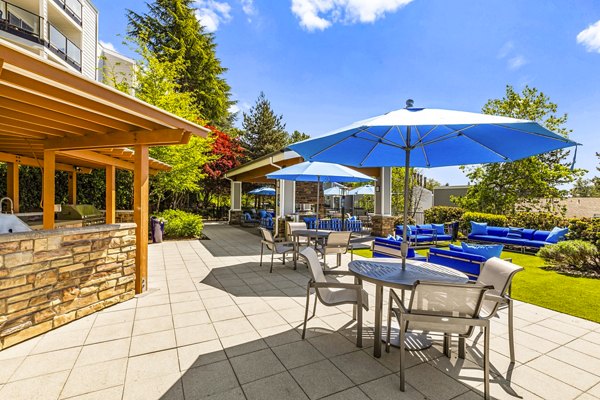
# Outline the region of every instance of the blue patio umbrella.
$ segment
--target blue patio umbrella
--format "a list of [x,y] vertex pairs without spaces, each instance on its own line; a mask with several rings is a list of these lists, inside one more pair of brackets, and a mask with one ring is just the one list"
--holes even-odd
[[348,193],[348,195],[374,195],[375,193],[375,187],[372,185],[364,185],[351,190]]
[[347,190],[343,188],[338,186],[335,186],[324,190],[323,192],[325,196],[341,196],[345,194],[346,191]]
[[314,161],[316,162],[307,161],[280,170],[266,175],[270,179],[275,179],[310,182],[317,182],[317,201],[316,212],[318,221],[320,189],[320,182],[364,182],[371,181],[374,179],[349,167],[338,164]]
[[[438,109],[415,108],[412,100],[408,100],[406,108],[357,122],[324,135],[293,144],[288,146],[309,161],[324,161],[359,167],[377,167],[400,166],[405,167],[405,177],[404,198],[408,198],[409,167],[433,167],[515,161],[531,156],[578,145],[576,142],[550,131],[533,121],[475,113]],[[408,247],[405,228],[403,229],[403,267]],[[408,218],[408,202],[404,201],[404,226]]]

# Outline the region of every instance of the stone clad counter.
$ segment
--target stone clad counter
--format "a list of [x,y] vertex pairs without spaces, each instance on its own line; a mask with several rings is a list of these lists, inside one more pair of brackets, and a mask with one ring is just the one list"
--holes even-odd
[[135,294],[135,224],[130,223],[99,225],[78,228],[60,229],[0,235],[0,350],[107,307],[132,298]]

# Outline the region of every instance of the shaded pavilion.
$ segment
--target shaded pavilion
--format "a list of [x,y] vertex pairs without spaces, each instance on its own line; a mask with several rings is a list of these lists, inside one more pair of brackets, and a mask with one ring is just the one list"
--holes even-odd
[[69,199],[75,201],[77,173],[85,173],[94,168],[104,168],[106,172],[106,224],[115,224],[115,170],[122,169],[133,171],[134,219],[136,226],[136,292],[141,294],[147,287],[148,213],[149,175],[171,169],[168,165],[149,157],[148,148],[152,146],[187,144],[191,135],[206,136],[209,130],[157,108],[103,84],[87,78],[18,48],[0,39],[0,161],[8,165],[7,194],[13,199],[15,211],[19,211],[19,164],[43,168],[43,229],[55,229],[55,170],[69,171]]

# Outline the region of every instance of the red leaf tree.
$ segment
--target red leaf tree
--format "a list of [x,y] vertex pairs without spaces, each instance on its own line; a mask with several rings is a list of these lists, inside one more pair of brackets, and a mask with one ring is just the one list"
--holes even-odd
[[240,165],[240,159],[242,158],[244,150],[238,140],[212,126],[205,126],[210,129],[215,140],[213,144],[212,153],[217,159],[203,166],[203,170],[206,175],[201,184],[205,190],[200,192],[200,202],[205,207],[209,206],[214,196],[228,193],[229,189],[229,182],[223,178],[224,174],[231,169]]

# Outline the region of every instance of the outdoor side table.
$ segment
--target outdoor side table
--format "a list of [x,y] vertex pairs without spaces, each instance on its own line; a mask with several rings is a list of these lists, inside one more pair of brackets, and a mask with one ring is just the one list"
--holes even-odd
[[[395,258],[379,258],[375,259],[356,260],[349,263],[348,268],[355,275],[361,279],[376,285],[375,310],[374,357],[381,357],[381,344],[385,337],[382,332],[383,286],[404,290],[411,290],[416,280],[427,281],[433,281],[453,283],[468,283],[468,277],[459,271],[439,265],[422,261],[406,260],[406,268],[402,270],[402,260]],[[405,345],[408,350],[418,350],[430,347],[432,343],[423,335],[408,333]],[[398,334],[393,336],[397,338]]]
[[332,230],[301,229],[299,230],[295,230],[290,234],[293,238],[294,246],[294,264],[296,267],[297,256],[299,252],[299,237],[305,237],[309,239],[322,239],[326,239],[331,231]]

